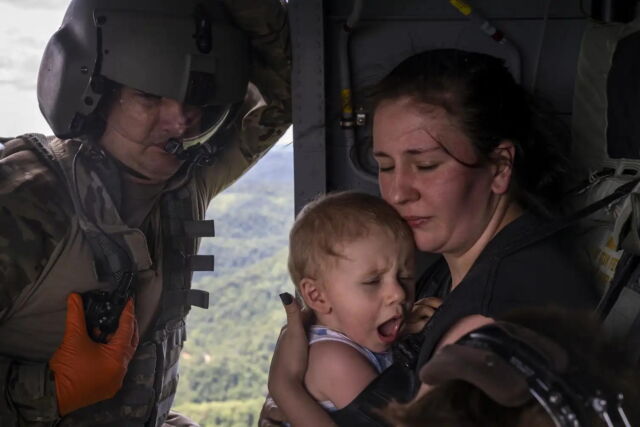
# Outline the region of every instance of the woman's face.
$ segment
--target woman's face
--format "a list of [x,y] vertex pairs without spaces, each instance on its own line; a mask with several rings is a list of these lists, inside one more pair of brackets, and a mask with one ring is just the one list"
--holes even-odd
[[[373,126],[374,155],[379,165],[379,181],[382,197],[395,207],[412,228],[418,249],[423,251],[447,254],[462,254],[475,243],[487,226],[496,206],[498,198],[492,189],[497,168],[487,162],[481,162],[470,140],[460,129],[454,117],[447,113],[442,107],[418,103],[407,97],[383,101],[376,109]],[[471,165],[480,165],[476,167],[464,166],[461,162]]]
[[106,118],[106,129],[101,138],[101,144],[110,154],[130,168],[149,178],[148,183],[158,183],[169,179],[178,169],[182,162],[172,154],[166,152],[164,148],[169,139],[192,136],[200,130],[201,109],[182,104],[175,100],[155,96],[127,87],[122,87]]

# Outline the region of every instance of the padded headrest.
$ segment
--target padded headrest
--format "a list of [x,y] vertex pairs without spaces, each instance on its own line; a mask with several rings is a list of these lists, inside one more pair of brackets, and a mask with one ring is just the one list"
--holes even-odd
[[607,80],[607,154],[612,158],[640,159],[640,30],[620,40],[615,50]]

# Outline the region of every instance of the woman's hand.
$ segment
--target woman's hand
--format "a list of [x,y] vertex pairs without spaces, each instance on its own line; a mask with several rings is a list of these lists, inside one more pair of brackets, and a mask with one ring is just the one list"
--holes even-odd
[[434,297],[427,297],[419,300],[415,302],[410,313],[407,317],[405,323],[404,333],[411,334],[420,332],[442,304],[442,299]]
[[286,418],[284,414],[280,408],[276,404],[272,397],[268,395],[264,403],[259,416],[258,427],[273,427],[282,426],[286,422]]
[[275,348],[270,367],[268,385],[270,395],[278,402],[288,394],[290,385],[303,385],[308,361],[308,340],[300,308],[297,301],[288,293],[282,293],[280,297],[284,305],[287,317],[287,324],[282,330]]
[[[275,348],[270,367],[268,384],[269,392],[290,423],[294,426],[314,427],[319,426],[335,426],[329,416],[307,391],[304,385],[304,380],[307,369],[308,359],[308,340],[305,326],[313,318],[302,312],[296,300],[289,293],[282,293],[280,297],[286,310],[287,320],[287,325],[283,328]],[[269,414],[262,412],[266,417],[270,417],[274,414],[272,405],[269,405]],[[262,419],[259,423],[275,421]]]

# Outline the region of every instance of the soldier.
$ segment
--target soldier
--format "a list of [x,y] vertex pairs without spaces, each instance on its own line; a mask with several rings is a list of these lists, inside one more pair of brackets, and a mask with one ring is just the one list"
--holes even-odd
[[38,97],[41,110],[58,139],[29,134],[6,142],[0,159],[0,425],[127,426],[195,425],[191,420],[170,411],[176,389],[178,360],[185,336],[184,318],[192,305],[207,306],[207,293],[190,289],[191,271],[212,267],[210,258],[195,255],[199,237],[212,235],[212,222],[202,220],[210,200],[244,173],[274,144],[290,124],[288,29],[284,7],[280,0],[180,0],[72,0],[59,30],[52,37],[44,53],[38,80]]

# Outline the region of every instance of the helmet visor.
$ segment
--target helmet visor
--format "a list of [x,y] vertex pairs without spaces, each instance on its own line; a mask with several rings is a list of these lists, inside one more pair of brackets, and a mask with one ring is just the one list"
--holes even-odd
[[203,143],[211,139],[228,121],[231,115],[231,105],[226,105],[224,106],[212,106],[202,108],[200,132],[195,134],[192,132],[186,135],[182,140],[182,148],[185,150]]

